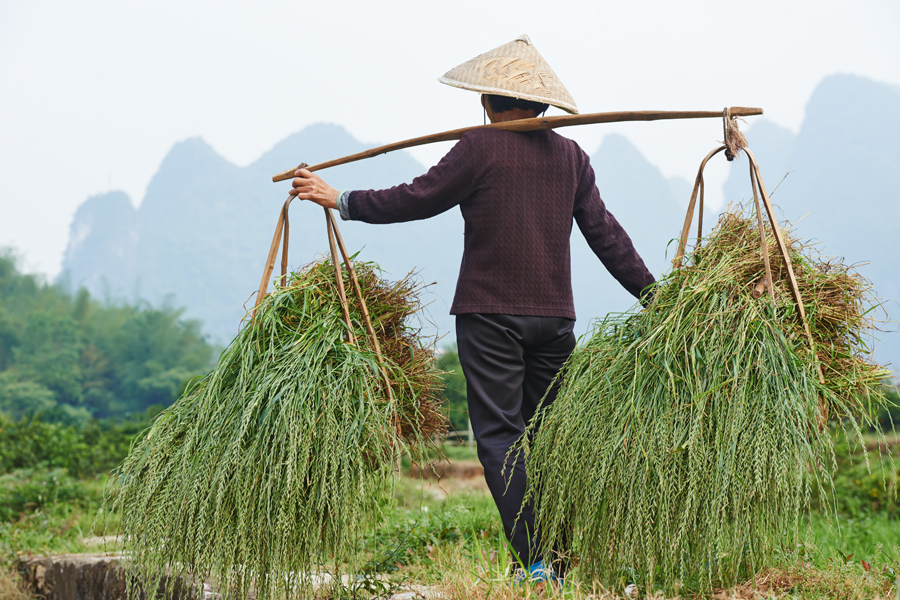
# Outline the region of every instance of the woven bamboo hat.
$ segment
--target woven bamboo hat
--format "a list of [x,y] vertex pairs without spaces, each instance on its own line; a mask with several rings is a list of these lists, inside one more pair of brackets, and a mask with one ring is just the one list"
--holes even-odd
[[577,114],[578,110],[572,97],[551,68],[534,46],[528,36],[523,34],[515,40],[476,57],[452,69],[439,78],[440,83],[468,90],[505,96],[552,105],[572,114]]

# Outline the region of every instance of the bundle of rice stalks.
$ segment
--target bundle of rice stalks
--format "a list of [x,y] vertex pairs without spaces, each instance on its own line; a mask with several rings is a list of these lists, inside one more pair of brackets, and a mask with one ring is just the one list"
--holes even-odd
[[574,546],[585,576],[615,587],[633,581],[646,590],[658,587],[670,592],[701,591],[742,581],[772,560],[775,551],[793,549],[801,534],[801,524],[812,486],[828,487],[833,459],[832,427],[848,428],[858,439],[863,429],[878,428],[872,417],[883,399],[880,380],[888,373],[871,362],[864,340],[872,327],[867,311],[872,299],[870,285],[841,262],[822,260],[794,239],[787,240],[816,349],[813,353],[788,287],[784,265],[768,229],[776,303],[767,294],[755,299],[752,291],[765,274],[756,217],[727,213],[682,269],[674,270],[658,284],[653,304],[642,312],[610,316],[598,323],[586,344],[575,351],[566,367],[561,392],[523,442],[527,455],[530,487],[546,551]]
[[376,517],[378,504],[388,490],[396,461],[404,451],[416,452],[446,425],[438,396],[439,381],[430,348],[424,346],[406,319],[419,309],[416,283],[409,277],[393,285],[383,281],[373,264],[354,263],[380,345],[392,392],[388,395],[379,359],[369,347],[360,309],[351,299],[350,316],[356,344],[349,343],[331,262],[318,262],[294,274],[263,301],[207,377],[155,420],[118,470],[110,494],[111,509],[120,516],[125,549],[131,553],[133,576],[131,598],[160,586],[171,589],[177,579],[210,580],[224,596],[268,598],[304,595],[326,570],[335,576],[358,567],[358,541]]

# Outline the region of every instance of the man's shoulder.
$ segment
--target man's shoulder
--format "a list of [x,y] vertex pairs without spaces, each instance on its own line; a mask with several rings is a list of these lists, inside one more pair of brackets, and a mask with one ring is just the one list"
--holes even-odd
[[576,141],[562,135],[553,130],[547,130],[546,132],[555,143],[568,149],[574,153],[582,155],[587,159],[587,155]]
[[516,132],[490,127],[480,127],[465,133],[460,139],[473,143],[489,143],[504,139],[524,139],[524,136],[540,138],[549,144],[579,154],[586,155],[579,145],[573,140],[559,134],[553,130],[537,130],[529,132]]
[[499,135],[508,134],[509,132],[494,128],[480,126],[465,133],[459,140],[478,143],[484,140],[489,140],[496,139]]
[[559,134],[552,130],[539,130],[528,132],[516,132],[492,128],[480,128],[468,132],[462,137],[458,151],[467,154],[478,154],[480,163],[485,165],[497,160],[536,161],[554,170],[561,177],[564,172],[578,178],[582,177],[583,173],[591,169],[589,157],[575,141]]

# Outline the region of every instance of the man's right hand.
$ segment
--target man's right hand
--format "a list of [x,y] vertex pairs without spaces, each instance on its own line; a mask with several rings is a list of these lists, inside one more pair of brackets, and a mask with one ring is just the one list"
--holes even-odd
[[338,191],[326,183],[323,179],[306,169],[302,168],[295,172],[295,178],[292,182],[293,187],[290,191],[290,194],[302,200],[307,200],[312,201],[326,208],[337,209],[337,203]]

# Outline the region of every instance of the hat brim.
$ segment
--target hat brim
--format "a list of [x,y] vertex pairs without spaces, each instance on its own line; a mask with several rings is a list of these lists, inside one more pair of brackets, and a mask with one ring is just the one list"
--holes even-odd
[[543,96],[519,93],[515,93],[493,87],[462,82],[443,76],[437,80],[441,83],[461,89],[492,95],[498,95],[551,105],[571,114],[579,114],[578,110],[576,106],[565,102]]

